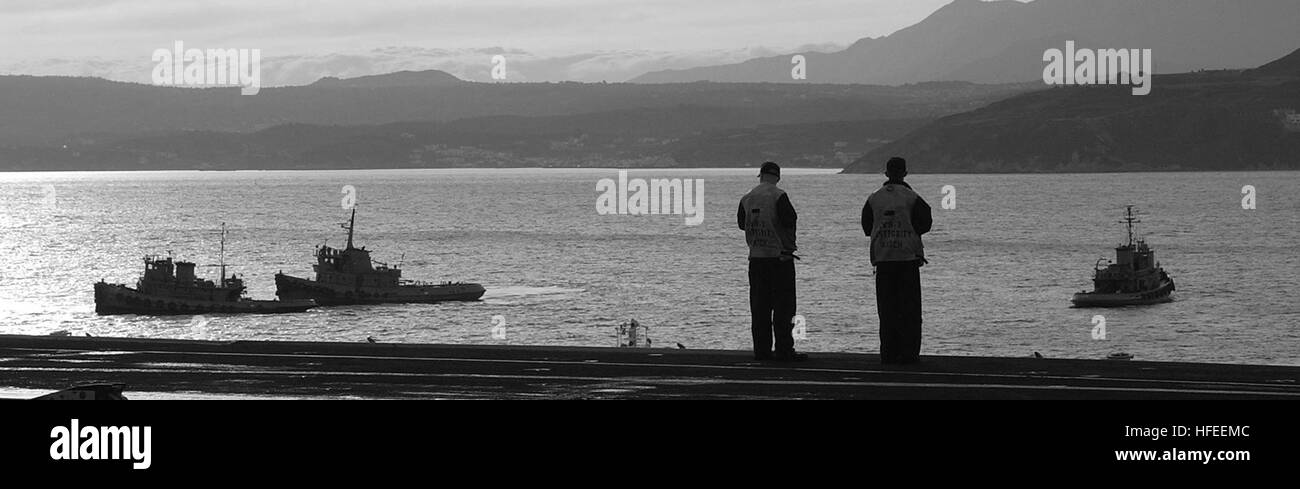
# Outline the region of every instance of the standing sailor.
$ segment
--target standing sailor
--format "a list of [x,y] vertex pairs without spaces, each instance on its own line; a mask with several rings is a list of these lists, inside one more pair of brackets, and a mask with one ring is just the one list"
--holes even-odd
[[880,355],[882,364],[909,364],[920,362],[922,307],[919,268],[926,263],[921,236],[930,230],[932,225],[931,207],[903,181],[907,173],[906,160],[895,156],[886,163],[887,182],[869,197],[862,211],[861,223],[863,231],[870,239],[870,260],[875,269],[876,295],[878,312],[880,319]]
[[760,169],[760,183],[741,199],[737,216],[739,229],[744,230],[749,252],[748,274],[750,287],[751,328],[755,358],[759,360],[796,361],[806,360],[808,355],[794,351],[793,324],[796,308],[794,253],[797,248],[795,244],[796,213],[785,191],[775,186],[780,180],[780,166],[773,162],[765,162]]

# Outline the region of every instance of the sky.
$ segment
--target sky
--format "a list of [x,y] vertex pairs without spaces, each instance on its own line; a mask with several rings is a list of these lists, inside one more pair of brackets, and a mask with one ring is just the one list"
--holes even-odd
[[344,1],[241,0],[217,1],[133,0],[6,0],[0,4],[0,74],[46,74],[96,76],[125,81],[147,82],[155,62],[149,58],[155,49],[169,48],[179,39],[188,48],[261,49],[264,86],[306,84],[323,76],[356,76],[408,69],[441,69],[471,80],[489,77],[491,55],[505,54],[523,81],[622,81],[650,70],[744,61],[754,57],[796,52],[840,50],[861,38],[884,36],[921,20],[951,0],[425,0]]

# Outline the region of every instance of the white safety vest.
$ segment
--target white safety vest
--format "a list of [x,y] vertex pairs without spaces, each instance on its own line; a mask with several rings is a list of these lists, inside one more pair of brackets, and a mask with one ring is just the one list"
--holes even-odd
[[911,218],[911,210],[919,197],[914,191],[904,185],[888,184],[870,196],[868,202],[873,213],[873,226],[871,232],[871,261],[873,265],[882,262],[900,262],[913,261],[924,258],[924,251],[920,237],[913,228]]
[[746,241],[750,250],[749,257],[754,258],[763,258],[780,257],[783,250],[793,253],[796,249],[794,243],[794,231],[787,226],[778,226],[777,201],[787,192],[770,183],[761,183],[742,198],[741,203],[745,213],[745,224]]

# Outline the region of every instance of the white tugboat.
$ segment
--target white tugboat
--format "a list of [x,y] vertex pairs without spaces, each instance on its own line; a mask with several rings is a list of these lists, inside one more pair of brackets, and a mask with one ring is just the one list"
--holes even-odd
[[1116,248],[1116,261],[1101,268],[1099,259],[1094,274],[1094,290],[1074,294],[1072,301],[1075,307],[1111,307],[1152,304],[1173,301],[1172,294],[1176,285],[1156,260],[1154,251],[1142,240],[1135,240],[1133,236],[1133,224],[1138,222],[1131,204],[1122,222],[1128,226],[1128,243]]

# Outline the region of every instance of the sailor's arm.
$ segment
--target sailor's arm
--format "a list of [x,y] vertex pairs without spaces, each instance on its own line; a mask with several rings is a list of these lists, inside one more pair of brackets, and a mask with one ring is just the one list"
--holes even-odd
[[795,233],[797,221],[797,214],[787,194],[782,194],[779,198],[776,204],[777,215],[780,225],[790,230],[790,250],[786,250],[788,253],[798,249],[796,243],[796,237]]
[[933,223],[932,216],[932,210],[928,203],[922,198],[918,196],[911,213],[912,227],[918,236],[922,235],[930,231]]
[[864,205],[861,217],[861,224],[865,235],[869,238],[871,234],[874,223],[874,214],[869,202],[868,200]]
[[782,194],[776,204],[776,208],[778,217],[782,226],[786,227],[792,230],[796,229],[797,218],[797,214],[787,194]]
[[744,206],[742,201],[738,206],[737,217],[738,226],[740,230],[746,230],[746,219]]

